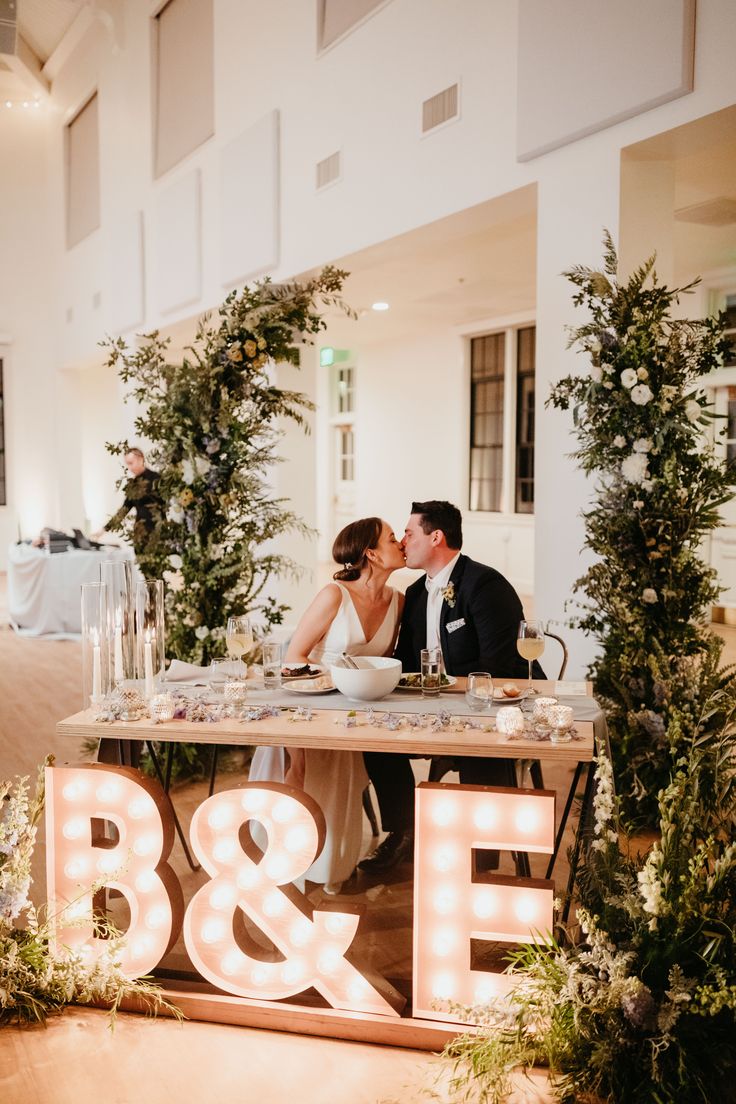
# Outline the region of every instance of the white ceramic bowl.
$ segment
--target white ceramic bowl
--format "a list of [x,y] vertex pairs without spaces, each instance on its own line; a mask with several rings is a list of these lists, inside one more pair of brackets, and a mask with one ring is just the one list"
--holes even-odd
[[354,669],[341,666],[331,666],[330,670],[333,681],[338,690],[351,700],[368,701],[376,701],[386,696],[397,686],[402,670],[400,660],[384,657],[354,656],[353,659],[359,669]]

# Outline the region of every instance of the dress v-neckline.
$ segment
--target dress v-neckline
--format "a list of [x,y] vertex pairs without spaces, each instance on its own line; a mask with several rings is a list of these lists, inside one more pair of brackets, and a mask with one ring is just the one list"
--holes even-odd
[[394,600],[394,592],[391,597],[385,614],[381,622],[369,640],[357,609],[348,588],[338,584],[345,593],[359,625],[363,638],[364,647],[370,645],[376,638],[382,629],[391,610]]

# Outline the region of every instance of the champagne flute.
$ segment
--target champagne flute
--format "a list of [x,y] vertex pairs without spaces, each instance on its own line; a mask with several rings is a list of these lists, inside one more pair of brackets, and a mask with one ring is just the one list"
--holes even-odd
[[534,660],[539,659],[543,653],[545,648],[544,629],[544,622],[537,620],[522,620],[519,625],[517,637],[517,649],[519,653],[528,663],[528,671],[529,687],[526,693],[528,697],[539,693],[532,685],[533,678],[532,667]]
[[242,662],[242,657],[253,649],[253,634],[250,619],[246,616],[232,616],[228,618],[226,630],[226,646],[228,654],[232,660],[236,661],[238,668]]

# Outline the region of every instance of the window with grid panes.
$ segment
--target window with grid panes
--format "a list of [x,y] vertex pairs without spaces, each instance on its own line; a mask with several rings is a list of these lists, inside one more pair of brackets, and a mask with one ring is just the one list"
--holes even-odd
[[470,437],[470,509],[476,511],[499,511],[501,506],[503,463],[504,366],[505,358],[505,332],[471,338],[471,414]]
[[4,433],[4,385],[3,362],[0,358],[0,505],[7,505],[6,482],[5,436]]
[[338,476],[341,481],[346,482],[354,481],[354,432],[352,426],[343,426],[338,428],[338,448],[339,452],[338,459]]
[[[726,414],[727,419],[725,441],[727,466],[732,466],[736,464],[736,387],[729,387]],[[736,294],[726,295],[724,312],[725,316],[725,334],[730,340],[730,350],[725,359],[725,366],[730,367],[736,366]]]
[[353,366],[338,366],[336,370],[336,388],[337,410],[338,414],[350,413],[354,413],[354,389]]
[[534,451],[535,407],[535,327],[527,327],[517,331],[516,428],[515,509],[517,513],[534,513]]

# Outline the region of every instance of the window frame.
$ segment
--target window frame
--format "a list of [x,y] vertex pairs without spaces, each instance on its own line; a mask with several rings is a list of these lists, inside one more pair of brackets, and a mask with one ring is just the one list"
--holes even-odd
[[[333,492],[338,495],[341,490],[354,489],[356,485],[356,415],[357,369],[354,356],[347,359],[338,361],[329,366],[329,407],[330,411],[329,430],[331,445]],[[343,459],[345,455],[342,448],[342,433],[348,429],[352,434],[352,479],[342,478]],[[351,381],[349,392],[351,403],[351,409],[347,411],[339,411],[339,386],[341,372],[350,371]]]
[[[535,312],[526,311],[507,317],[486,319],[474,324],[472,328],[463,327],[456,331],[463,342],[465,393],[465,443],[464,500],[469,519],[513,519],[534,525],[534,511],[519,511],[515,510],[516,500],[517,431],[517,383],[518,331],[532,326],[536,331],[537,321]],[[471,395],[472,381],[471,358],[471,339],[502,332],[506,335],[504,355],[504,393],[502,467],[502,486],[499,510],[472,510],[470,505]]]

